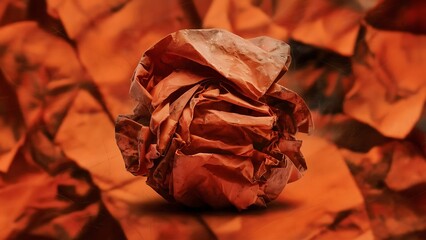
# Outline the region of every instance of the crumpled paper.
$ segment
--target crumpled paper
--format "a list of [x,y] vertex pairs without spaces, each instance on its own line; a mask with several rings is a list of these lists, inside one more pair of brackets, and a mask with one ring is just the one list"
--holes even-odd
[[394,138],[403,139],[409,134],[420,118],[426,98],[426,81],[422,69],[423,63],[426,59],[426,36],[402,32],[380,31],[366,24],[364,37],[360,44],[357,55],[353,59],[353,67],[355,82],[350,91],[346,94],[343,106],[343,112],[361,122],[368,124],[385,136]]
[[156,42],[166,35],[179,29],[192,28],[184,11],[179,6],[179,1],[175,0],[169,1],[163,1],[159,6],[158,2],[142,0],[144,1],[115,0],[106,2],[102,0],[93,0],[89,1],[81,0],[47,0],[47,11],[52,17],[60,19],[69,38],[75,42],[77,52],[81,63],[96,84],[110,114],[115,116],[123,112],[131,112],[132,105],[130,100],[127,96],[128,85],[124,84],[131,76],[134,69],[134,65],[140,57],[139,49],[147,49]]
[[136,175],[148,176],[147,183],[163,197],[193,207],[210,206],[214,208],[220,208],[232,205],[241,210],[253,205],[263,206],[278,196],[288,182],[298,180],[306,169],[306,163],[300,151],[301,141],[295,139],[294,134],[298,131],[309,133],[312,128],[312,122],[309,110],[302,99],[295,93],[275,83],[286,71],[290,63],[289,46],[283,42],[266,37],[262,37],[246,40],[224,30],[212,29],[208,30],[182,30],[169,35],[160,41],[144,54],[133,76],[130,92],[131,96],[138,102],[133,115],[120,115],[116,123],[116,139],[126,164],[127,170]]
[[378,29],[397,31],[406,32],[410,32],[416,34],[426,34],[426,21],[424,21],[424,15],[426,11],[426,2],[421,0],[411,0],[405,1],[403,7],[401,6],[401,2],[397,0],[379,0],[375,6],[366,14],[365,19],[369,24]]
[[197,14],[202,20],[202,28],[219,28],[227,30],[245,38],[248,38],[260,36],[267,36],[279,39],[287,39],[289,34],[286,29],[273,22],[272,18],[258,7],[254,5],[253,1],[249,0],[195,0],[194,4]]
[[377,239],[424,239],[424,235],[426,226],[426,208],[424,203],[426,199],[426,192],[424,191],[426,184],[426,177],[424,173],[426,170],[426,159],[418,145],[406,140],[394,140],[373,148],[365,154],[351,151],[346,149],[341,149],[341,152],[353,175],[364,197],[366,207],[374,234]]

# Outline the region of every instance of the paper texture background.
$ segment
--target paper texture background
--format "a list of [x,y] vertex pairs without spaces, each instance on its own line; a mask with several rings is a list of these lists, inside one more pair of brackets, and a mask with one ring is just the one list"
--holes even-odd
[[[163,1],[131,0],[1,0],[0,5],[0,165],[0,239],[306,239],[425,239],[426,220],[425,195],[426,116],[425,105],[425,4],[423,0],[344,0],[167,0]],[[119,114],[130,114],[140,100],[134,101],[129,95],[144,96],[136,86],[131,87],[134,72],[144,52],[171,33],[184,29],[220,28],[250,40],[254,49],[264,36],[286,42],[290,47],[291,63],[276,61],[263,73],[252,68],[258,59],[251,60],[248,71],[264,75],[249,84],[231,84],[241,80],[240,71],[230,71],[231,96],[204,85],[202,97],[211,101],[221,101],[220,110],[205,105],[195,117],[207,114],[213,119],[229,122],[228,107],[243,99],[248,103],[238,108],[258,125],[261,140],[273,114],[259,105],[265,93],[288,102],[299,101],[290,91],[280,89],[271,83],[271,88],[262,89],[259,81],[273,82],[293,91],[303,98],[311,110],[315,129],[310,136],[297,133],[296,138],[303,141],[301,148],[308,169],[300,179],[285,186],[285,190],[264,208],[243,210],[191,210],[168,202],[145,183],[147,178],[129,173],[115,139],[115,121]],[[148,89],[158,111],[168,109],[176,99],[167,99],[163,92],[181,89],[182,85],[161,86],[156,82]],[[186,117],[161,119],[163,112],[158,112],[157,126],[165,139],[177,121]],[[189,133],[200,148],[207,149],[220,143],[205,140],[198,129]],[[174,71],[173,76],[192,74],[183,90],[188,92],[200,75],[189,68],[184,71]],[[229,152],[249,153],[243,143],[227,146]],[[128,161],[129,170],[139,174],[148,169],[139,168],[138,161]],[[130,133],[142,125],[151,128],[149,121],[142,124],[126,124]],[[210,63],[220,67],[226,59],[226,54],[219,60]],[[196,54],[186,54],[190,58],[208,64]],[[248,175],[240,171],[238,182]],[[141,104],[138,115],[146,110]],[[161,140],[166,146],[174,141]],[[288,67],[287,72],[281,76],[284,66]],[[183,151],[180,156],[194,155]],[[302,123],[299,130],[308,129]]]

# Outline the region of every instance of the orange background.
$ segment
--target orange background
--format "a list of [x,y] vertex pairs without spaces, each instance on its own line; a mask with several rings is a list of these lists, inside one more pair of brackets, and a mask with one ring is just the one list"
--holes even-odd
[[[168,0],[162,1],[132,0],[0,0],[0,169],[0,239],[329,239],[426,239],[426,113],[425,109],[426,89],[426,22],[422,19],[426,13],[426,3],[422,0],[372,0],[282,0]],[[311,108],[316,128],[312,136],[299,135],[303,142],[302,150],[308,163],[308,171],[302,179],[287,186],[279,198],[264,209],[252,209],[241,212],[234,211],[190,210],[166,202],[145,184],[145,178],[134,177],[126,171],[114,138],[114,122],[117,115],[131,113],[134,104],[128,95],[130,79],[142,53],[164,36],[180,28],[224,28],[245,38],[268,36],[288,42],[292,50],[292,66],[279,82],[300,94]]]

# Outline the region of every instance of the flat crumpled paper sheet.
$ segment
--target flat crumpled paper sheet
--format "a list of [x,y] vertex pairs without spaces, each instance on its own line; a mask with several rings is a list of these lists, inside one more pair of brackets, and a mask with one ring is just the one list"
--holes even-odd
[[[421,69],[426,58],[426,36],[419,36],[408,33],[385,31],[379,31],[367,25],[364,40],[361,44],[364,49],[359,55],[355,56],[353,67],[355,82],[353,87],[346,97],[344,105],[344,112],[353,117],[374,127],[384,135],[390,137],[399,138],[403,138],[407,136],[420,117],[426,97],[426,79],[424,76],[424,71],[417,71],[412,69]],[[400,60],[398,61],[391,60],[396,57]],[[366,84],[370,87],[365,88]]]
[[[177,0],[161,1],[139,0],[62,0],[0,0],[0,127],[0,239],[251,239],[426,239],[424,169],[426,149],[426,110],[422,90],[425,84],[424,72],[425,0],[406,0],[403,5],[397,0],[304,1],[282,0]],[[145,184],[145,177],[135,177],[127,172],[114,138],[114,121],[117,114],[130,112],[135,104],[130,98],[128,92],[133,71],[143,52],[167,35],[180,29],[221,27],[245,38],[268,36],[290,43],[292,63],[279,83],[297,92],[312,110],[316,129],[310,137],[298,136],[303,142],[302,149],[309,169],[302,179],[287,186],[284,193],[265,209],[243,211],[191,211],[168,203]]]

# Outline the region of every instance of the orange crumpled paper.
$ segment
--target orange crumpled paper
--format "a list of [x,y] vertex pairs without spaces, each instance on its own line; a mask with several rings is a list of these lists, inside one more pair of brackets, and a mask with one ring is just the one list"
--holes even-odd
[[241,210],[253,205],[263,206],[278,196],[287,182],[298,180],[306,169],[306,163],[300,151],[301,141],[295,139],[294,134],[298,131],[309,133],[313,126],[309,110],[302,99],[295,93],[276,83],[287,70],[290,63],[289,47],[286,43],[266,37],[260,37],[246,40],[224,30],[210,29],[206,30],[181,30],[165,37],[144,54],[133,76],[130,92],[131,96],[138,102],[133,115],[120,115],[116,123],[116,139],[126,164],[127,170],[136,175],[148,176],[147,183],[165,198],[188,206],[197,207],[210,206],[214,208],[228,207],[232,205]]
[[426,36],[402,32],[382,31],[366,25],[365,30],[365,35],[360,45],[359,53],[353,58],[354,84],[345,97],[342,110],[348,115],[361,122],[368,124],[385,136],[400,139],[404,139],[409,134],[420,118],[426,98],[426,80],[422,66],[426,59]]

